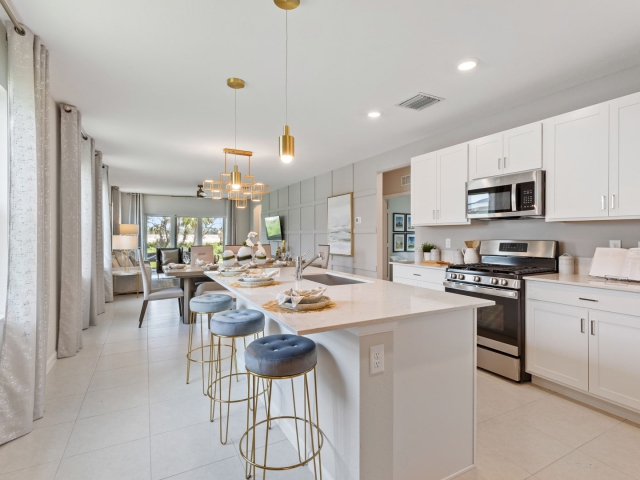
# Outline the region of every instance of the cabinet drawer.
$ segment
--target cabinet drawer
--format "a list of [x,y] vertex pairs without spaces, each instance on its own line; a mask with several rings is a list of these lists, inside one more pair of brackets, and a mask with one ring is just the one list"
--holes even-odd
[[393,278],[401,278],[410,279],[423,282],[440,283],[441,285],[445,278],[445,273],[444,269],[439,270],[406,265],[393,265]]
[[640,294],[601,289],[566,285],[533,282],[527,281],[526,286],[526,300],[537,300],[597,310],[636,316],[640,313]]

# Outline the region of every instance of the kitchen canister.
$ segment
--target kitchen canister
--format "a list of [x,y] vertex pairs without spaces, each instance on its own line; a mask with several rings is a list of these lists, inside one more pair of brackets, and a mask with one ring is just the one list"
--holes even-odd
[[440,261],[441,257],[441,253],[439,249],[435,248],[433,248],[430,252],[430,260],[433,261]]
[[574,257],[566,253],[559,257],[559,274],[566,275],[574,275]]

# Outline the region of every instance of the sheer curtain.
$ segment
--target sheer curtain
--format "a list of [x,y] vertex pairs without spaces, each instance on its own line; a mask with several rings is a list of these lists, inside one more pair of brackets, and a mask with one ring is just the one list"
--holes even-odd
[[[130,206],[129,223],[137,224],[139,228],[138,243],[138,248],[144,249],[145,242],[144,244],[146,230],[144,208],[144,195],[140,193],[131,193]],[[138,259],[140,262],[144,262],[144,258]],[[138,251],[136,248],[136,256],[138,256]],[[147,255],[146,254],[143,249],[143,255]]]
[[102,165],[102,153],[98,150],[97,156],[102,167],[102,182],[101,186],[102,202],[102,222],[103,238],[104,296],[106,302],[113,302],[113,284],[111,255],[112,227],[111,204],[111,188],[109,182],[109,169],[107,165]]
[[5,322],[0,343],[0,445],[32,431],[33,420],[42,417],[44,410],[44,398],[46,367],[46,346],[49,305],[48,291],[49,241],[51,234],[48,217],[49,139],[47,117],[48,83],[48,51],[26,27],[24,36],[17,34],[11,23],[7,21],[8,57],[9,131],[9,147],[8,151],[9,173],[8,213],[9,217],[8,240],[9,260]]
[[92,300],[96,305],[96,313],[100,314],[105,312],[105,280],[104,249],[103,200],[102,183],[103,185],[103,169],[101,152],[95,150],[94,155],[94,193],[95,229],[95,283],[93,283],[94,277],[92,277]]

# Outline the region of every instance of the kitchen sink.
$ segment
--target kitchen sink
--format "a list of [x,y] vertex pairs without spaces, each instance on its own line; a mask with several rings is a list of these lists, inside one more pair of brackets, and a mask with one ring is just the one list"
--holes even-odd
[[350,278],[327,274],[311,274],[309,275],[303,275],[303,279],[319,283],[324,285],[331,286],[354,284],[367,283],[367,282]]

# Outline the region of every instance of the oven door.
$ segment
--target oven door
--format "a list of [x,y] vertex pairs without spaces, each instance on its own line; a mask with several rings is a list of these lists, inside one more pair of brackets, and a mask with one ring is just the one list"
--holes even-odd
[[522,334],[522,314],[520,306],[520,291],[501,289],[444,281],[445,292],[460,294],[494,301],[496,305],[477,309],[477,341],[478,345],[516,357],[520,357],[522,353],[520,350]]

